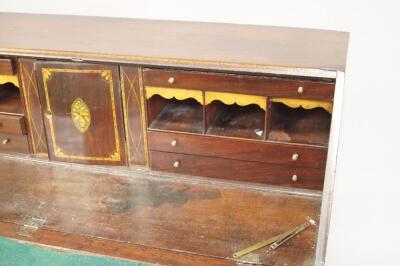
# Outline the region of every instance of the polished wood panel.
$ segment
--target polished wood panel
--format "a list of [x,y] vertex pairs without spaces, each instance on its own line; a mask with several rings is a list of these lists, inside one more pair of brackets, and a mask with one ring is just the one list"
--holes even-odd
[[18,234],[21,226],[14,223],[0,222],[0,236],[16,239],[33,244],[37,244],[63,248],[72,250],[63,250],[66,252],[75,252],[76,250],[94,253],[131,260],[157,264],[158,265],[184,266],[191,265],[207,266],[211,265],[216,266],[233,266],[238,265],[234,261],[223,258],[216,258],[170,250],[138,245],[112,240],[66,233],[45,229],[40,229],[31,237],[25,237]]
[[[23,135],[0,133],[0,152],[10,152],[25,153],[29,153],[29,145],[28,143],[27,136]],[[2,168],[2,171],[6,171],[6,170]]]
[[[262,71],[269,66],[273,66],[272,70],[282,68],[307,68],[314,69],[314,74],[318,74],[324,70],[337,70],[344,71],[347,49],[348,33],[334,31],[290,28],[212,23],[184,22],[113,18],[88,17],[51,15],[20,14],[0,13],[0,25],[8,25],[0,30],[0,53],[25,54],[34,54],[43,56],[76,57],[103,60],[128,61],[153,65],[175,65],[199,67],[203,68],[238,69],[256,71]],[[296,70],[299,75],[303,74],[302,70]]]
[[[41,93],[42,111],[45,115],[45,126],[50,158],[54,160],[96,164],[126,165],[125,145],[120,88],[118,84],[118,67],[111,65],[101,65],[72,63],[43,62],[34,64]],[[80,109],[75,114],[72,110],[77,102]]]
[[32,153],[37,156],[48,158],[48,151],[43,118],[42,113],[42,107],[39,96],[39,91],[34,68],[35,59],[30,59],[22,58],[17,60],[17,65],[20,82],[20,91],[25,113],[28,135]]
[[141,68],[130,66],[121,66],[120,69],[121,89],[123,101],[124,114],[125,130],[127,141],[127,151],[129,164],[134,165],[147,165],[147,140],[146,123],[145,106],[143,94],[143,89],[139,81],[141,73]]
[[14,63],[12,59],[2,58],[0,58],[0,75],[13,75],[16,73],[15,68],[15,67]]
[[[132,169],[129,173],[119,174],[115,171],[111,174],[107,174],[108,170],[100,171],[98,167],[93,171],[86,167],[47,163],[1,157],[0,166],[9,174],[0,176],[0,221],[20,224],[24,224],[29,217],[39,217],[46,220],[43,230],[90,237],[95,241],[99,239],[117,241],[124,244],[138,246],[155,251],[152,261],[159,261],[162,265],[163,257],[156,250],[163,250],[177,253],[177,260],[180,255],[187,258],[188,254],[205,258],[217,258],[238,263],[245,260],[266,265],[312,265],[314,256],[317,227],[311,227],[272,253],[267,253],[263,250],[258,251],[252,256],[234,262],[232,254],[237,250],[290,229],[304,222],[307,215],[318,220],[321,198],[315,195],[301,196],[271,191],[267,189],[208,182],[193,182],[193,178],[189,179],[176,179],[172,176],[157,176],[153,173]],[[145,255],[131,254],[131,259],[146,259]],[[55,244],[57,240],[46,236],[47,241]],[[209,265],[206,260],[200,260],[198,265]],[[116,249],[116,257],[120,254]]]
[[[248,161],[255,161],[269,163],[274,163],[297,166],[298,167],[310,167],[324,169],[326,161],[327,149],[325,148],[306,146],[274,143],[233,138],[210,136],[202,136],[191,134],[185,134],[155,131],[149,130],[148,134],[149,140],[149,149],[152,150],[187,154],[208,156]],[[299,153],[299,157],[296,161],[292,160],[292,154]],[[177,145],[173,146],[171,144],[173,140],[177,140]]]
[[[334,90],[334,83],[326,81],[315,81],[296,79],[273,77],[242,75],[219,73],[213,73],[190,71],[185,71],[166,69],[144,69],[143,75],[145,86],[173,87],[182,88],[202,90],[217,91],[233,93],[239,93],[251,95],[256,95],[310,99],[314,99],[332,101]],[[297,91],[300,86],[304,87],[304,92],[300,94]],[[167,79],[174,76],[174,83],[170,84]]]
[[17,134],[26,134],[24,117],[20,115],[15,115],[1,114],[0,112],[0,133]]
[[[273,164],[226,159],[164,152],[150,151],[151,169],[161,171],[197,176],[201,176],[241,181],[261,183],[286,187],[322,190],[324,177],[324,169],[306,168]],[[297,176],[297,181],[293,183],[292,178],[293,174]]]

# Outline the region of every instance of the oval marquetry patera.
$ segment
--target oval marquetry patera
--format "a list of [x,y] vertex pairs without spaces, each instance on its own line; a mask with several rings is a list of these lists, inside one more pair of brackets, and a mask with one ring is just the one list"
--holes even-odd
[[71,117],[74,125],[81,133],[85,133],[88,129],[91,123],[91,116],[89,108],[82,98],[78,98],[73,101],[73,102],[71,106]]

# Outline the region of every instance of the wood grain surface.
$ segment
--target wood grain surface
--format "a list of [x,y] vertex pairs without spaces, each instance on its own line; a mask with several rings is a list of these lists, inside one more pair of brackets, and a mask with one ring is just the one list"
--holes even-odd
[[0,58],[0,75],[14,75],[15,73],[15,67],[14,63],[12,59],[4,58]]
[[[333,101],[334,89],[334,82],[331,80],[313,80],[276,77],[251,75],[245,75],[221,73],[216,73],[193,71],[185,71],[165,68],[163,69],[154,69],[146,68],[143,72],[144,86],[166,87],[190,89],[244,94],[253,95],[259,95],[273,97],[284,97],[306,99],[313,99],[329,101]],[[305,89],[300,95],[297,88],[301,86]],[[174,77],[174,81],[171,85],[168,81],[170,77]]]
[[[325,148],[297,145],[250,140],[223,137],[209,136],[204,136],[192,134],[186,134],[149,130],[148,134],[149,140],[149,149],[152,150],[178,153],[216,157],[248,161],[255,161],[269,163],[275,163],[300,167],[309,167],[325,169],[327,149]],[[295,153],[299,154],[298,160],[292,160],[292,155]],[[174,139],[177,143],[174,147],[171,144]]]
[[36,156],[48,158],[48,149],[42,111],[42,105],[40,101],[39,90],[35,73],[34,65],[37,60],[33,59],[20,58],[17,62],[19,75],[21,96],[25,113],[25,121],[27,126],[28,136],[30,143],[32,153]]
[[[4,133],[0,133],[0,152],[11,152],[24,153],[28,154],[29,152],[29,147],[28,140],[26,135],[10,134]],[[7,170],[3,168],[1,164],[0,163],[0,167],[1,171],[5,171]]]
[[[35,66],[39,89],[39,93],[42,105],[42,111],[45,115],[44,117],[47,140],[49,147],[49,156],[53,160],[97,164],[126,165],[125,144],[121,98],[121,91],[119,85],[118,67],[114,65],[52,62],[37,62]],[[80,132],[72,120],[72,105],[78,99],[86,105],[90,114],[88,129]],[[45,76],[51,71],[50,78]]]
[[127,147],[128,162],[132,165],[147,165],[147,129],[145,120],[146,114],[145,105],[142,89],[139,82],[139,75],[141,75],[141,68],[133,66],[120,66],[120,74],[121,90],[123,105],[124,123]]
[[16,134],[20,134],[21,135],[26,134],[24,117],[21,115],[14,115],[4,114],[0,113],[0,133]]
[[[163,253],[156,250],[176,252],[176,260],[181,256],[188,258],[188,254],[210,258],[222,259],[232,263],[232,254],[236,251],[261,240],[271,237],[303,223],[308,215],[318,221],[321,201],[318,196],[302,196],[246,187],[237,187],[205,182],[188,182],[170,177],[158,176],[142,170],[132,171],[128,174],[110,174],[100,171],[90,171],[80,167],[72,167],[68,164],[53,164],[42,162],[3,157],[0,160],[1,169],[0,180],[0,221],[18,224],[24,224],[29,217],[38,217],[46,221],[42,228],[56,232],[113,241],[155,250],[152,261],[158,260],[162,262],[164,258],[160,257]],[[316,228],[311,227],[272,253],[267,253],[262,250],[240,260],[266,265],[312,265],[315,250]],[[132,259],[149,259],[142,255],[130,254]],[[47,241],[56,245],[59,240],[47,237]],[[87,243],[80,245],[73,248],[84,250]],[[115,256],[119,256],[123,249],[116,248]],[[210,265],[202,260],[193,265]],[[99,247],[99,253],[104,252],[105,247]]]
[[[321,169],[287,166],[280,164],[263,163],[254,161],[244,161],[228,159],[172,153],[153,151],[150,152],[151,169],[160,171],[164,171],[195,176],[201,176],[246,182],[262,183],[266,184],[286,187],[291,188],[296,188],[322,190],[324,181],[325,170]],[[293,183],[292,178],[293,174],[297,176],[297,181]],[[178,165],[173,164],[178,163]]]
[[153,65],[176,65],[208,68],[261,70],[265,67],[271,66],[277,68],[295,68],[301,75],[301,69],[344,71],[347,48],[348,34],[343,32],[292,28],[211,23],[165,21],[134,19],[91,17],[51,15],[4,13],[0,13],[0,25],[5,25],[0,28],[0,54],[18,54],[68,58],[75,57],[91,58],[98,60],[128,61]]

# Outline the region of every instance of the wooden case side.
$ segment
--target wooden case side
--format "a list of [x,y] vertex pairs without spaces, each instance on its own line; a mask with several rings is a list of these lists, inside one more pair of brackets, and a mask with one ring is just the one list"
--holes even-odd
[[17,60],[17,69],[19,73],[20,87],[21,96],[25,112],[29,143],[30,143],[32,153],[37,156],[48,158],[48,148],[47,144],[41,105],[36,77],[34,67],[34,62],[37,60],[21,58]]
[[121,88],[123,108],[125,133],[127,146],[127,153],[129,165],[148,165],[147,152],[147,138],[144,103],[143,93],[139,81],[139,77],[141,74],[141,69],[135,66],[120,66],[120,70]]

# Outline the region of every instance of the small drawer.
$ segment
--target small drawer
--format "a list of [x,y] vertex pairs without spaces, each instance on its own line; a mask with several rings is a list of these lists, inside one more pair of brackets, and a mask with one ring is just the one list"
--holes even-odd
[[14,75],[15,73],[14,63],[12,59],[10,59],[0,58],[0,75]]
[[6,151],[24,153],[29,153],[29,146],[27,138],[27,136],[23,135],[6,134],[0,133],[0,151]]
[[20,115],[16,115],[0,114],[0,133],[15,134],[21,134],[19,135],[26,134],[26,132],[24,118],[24,117]]
[[327,149],[322,147],[318,147],[287,144],[281,144],[262,141],[249,140],[214,136],[204,136],[192,134],[183,134],[148,130],[148,144],[150,150],[179,153],[231,159],[267,163],[272,163],[296,166],[297,167],[309,167],[321,169],[325,169],[327,153]]
[[150,162],[151,169],[161,171],[190,175],[226,179],[231,180],[253,182],[295,188],[302,188],[306,189],[323,190],[324,170],[320,169],[295,167],[264,163],[217,158],[162,152],[150,151]]
[[334,94],[334,83],[327,81],[315,81],[273,77],[227,74],[190,71],[161,70],[159,69],[145,69],[143,73],[144,81],[144,86],[164,87],[168,87],[214,91],[233,93],[239,93],[253,95],[259,95],[273,97],[278,97],[299,98],[332,101]]

